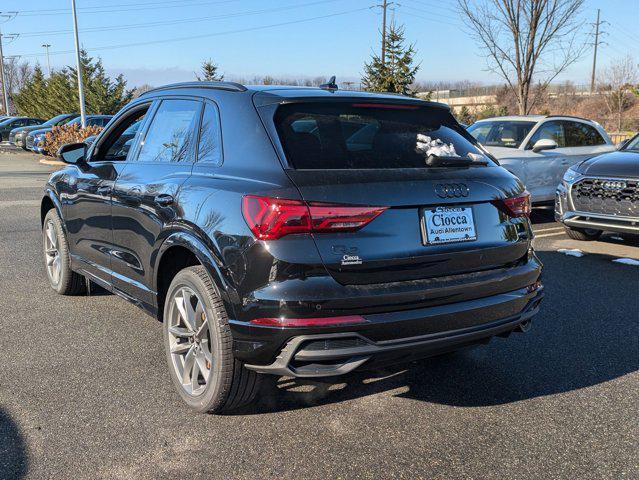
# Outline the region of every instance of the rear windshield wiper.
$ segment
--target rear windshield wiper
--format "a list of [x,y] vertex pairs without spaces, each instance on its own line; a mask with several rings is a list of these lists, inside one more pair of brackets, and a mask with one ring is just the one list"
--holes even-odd
[[488,165],[488,161],[478,159],[474,160],[470,157],[450,156],[440,156],[432,154],[426,158],[426,166],[431,167],[466,167],[476,165]]

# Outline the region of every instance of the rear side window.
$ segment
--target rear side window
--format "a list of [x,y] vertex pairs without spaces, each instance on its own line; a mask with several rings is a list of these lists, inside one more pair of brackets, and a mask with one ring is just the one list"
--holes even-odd
[[429,155],[446,156],[466,156],[470,154],[482,155],[477,147],[457,129],[454,119],[448,111],[442,109],[405,104],[340,103],[294,103],[280,106],[275,116],[275,122],[279,137],[290,164],[297,169],[426,168],[425,160]]
[[138,161],[145,162],[184,162],[192,160],[194,130],[200,115],[201,103],[197,101],[187,100],[163,100],[156,112],[140,149]]
[[568,147],[578,147],[602,145],[606,143],[602,136],[599,133],[593,126],[581,122],[563,121],[566,145]]
[[543,139],[551,140],[555,141],[560,148],[566,146],[566,140],[563,125],[564,122],[556,121],[549,121],[544,123],[538,128],[529,141],[527,148],[532,149],[536,142]]
[[217,166],[221,165],[222,161],[221,136],[218,111],[216,107],[206,102],[205,104],[200,131],[198,150],[198,162],[201,162]]

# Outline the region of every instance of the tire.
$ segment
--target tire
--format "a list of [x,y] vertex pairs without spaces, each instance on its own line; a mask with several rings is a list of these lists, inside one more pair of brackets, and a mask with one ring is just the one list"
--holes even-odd
[[582,241],[593,241],[599,239],[604,231],[593,229],[586,229],[565,227],[566,233],[569,237],[575,240]]
[[[188,405],[199,412],[221,413],[234,410],[251,403],[258,391],[263,376],[245,368],[242,362],[235,359],[232,350],[233,341],[225,308],[209,275],[201,265],[183,269],[174,278],[167,292],[163,315],[164,323],[164,338],[167,361],[171,378],[179,394]],[[194,325],[185,320],[185,315],[193,319]]]
[[[43,244],[43,252],[48,280],[51,288],[61,295],[76,295],[83,294],[86,290],[86,286],[85,277],[72,271],[70,265],[70,257],[67,239],[62,224],[60,217],[55,209],[51,209],[45,217],[42,230]],[[55,264],[57,268],[51,268]]]

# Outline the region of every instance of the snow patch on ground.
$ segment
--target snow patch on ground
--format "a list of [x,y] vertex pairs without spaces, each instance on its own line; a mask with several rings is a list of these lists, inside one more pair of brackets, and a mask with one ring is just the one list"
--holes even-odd
[[569,256],[578,257],[583,257],[585,254],[581,250],[577,249],[558,249],[557,252],[562,253]]
[[639,266],[639,260],[627,258],[618,258],[613,260],[613,262],[621,264],[636,266]]
[[622,237],[618,236],[611,236],[610,238],[617,241],[623,241],[624,239]]
[[416,151],[424,153],[426,157],[433,155],[438,156],[459,157],[455,150],[453,143],[447,144],[440,139],[436,139],[434,140],[429,136],[422,134],[417,134]]

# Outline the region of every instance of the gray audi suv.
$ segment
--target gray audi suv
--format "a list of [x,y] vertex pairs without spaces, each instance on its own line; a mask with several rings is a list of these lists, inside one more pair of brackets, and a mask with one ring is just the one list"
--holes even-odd
[[605,230],[625,234],[639,234],[639,134],[621,145],[618,151],[598,156],[582,162],[572,167],[565,173],[562,181],[557,188],[555,206],[555,219],[564,225],[569,236],[577,240],[597,240]]

